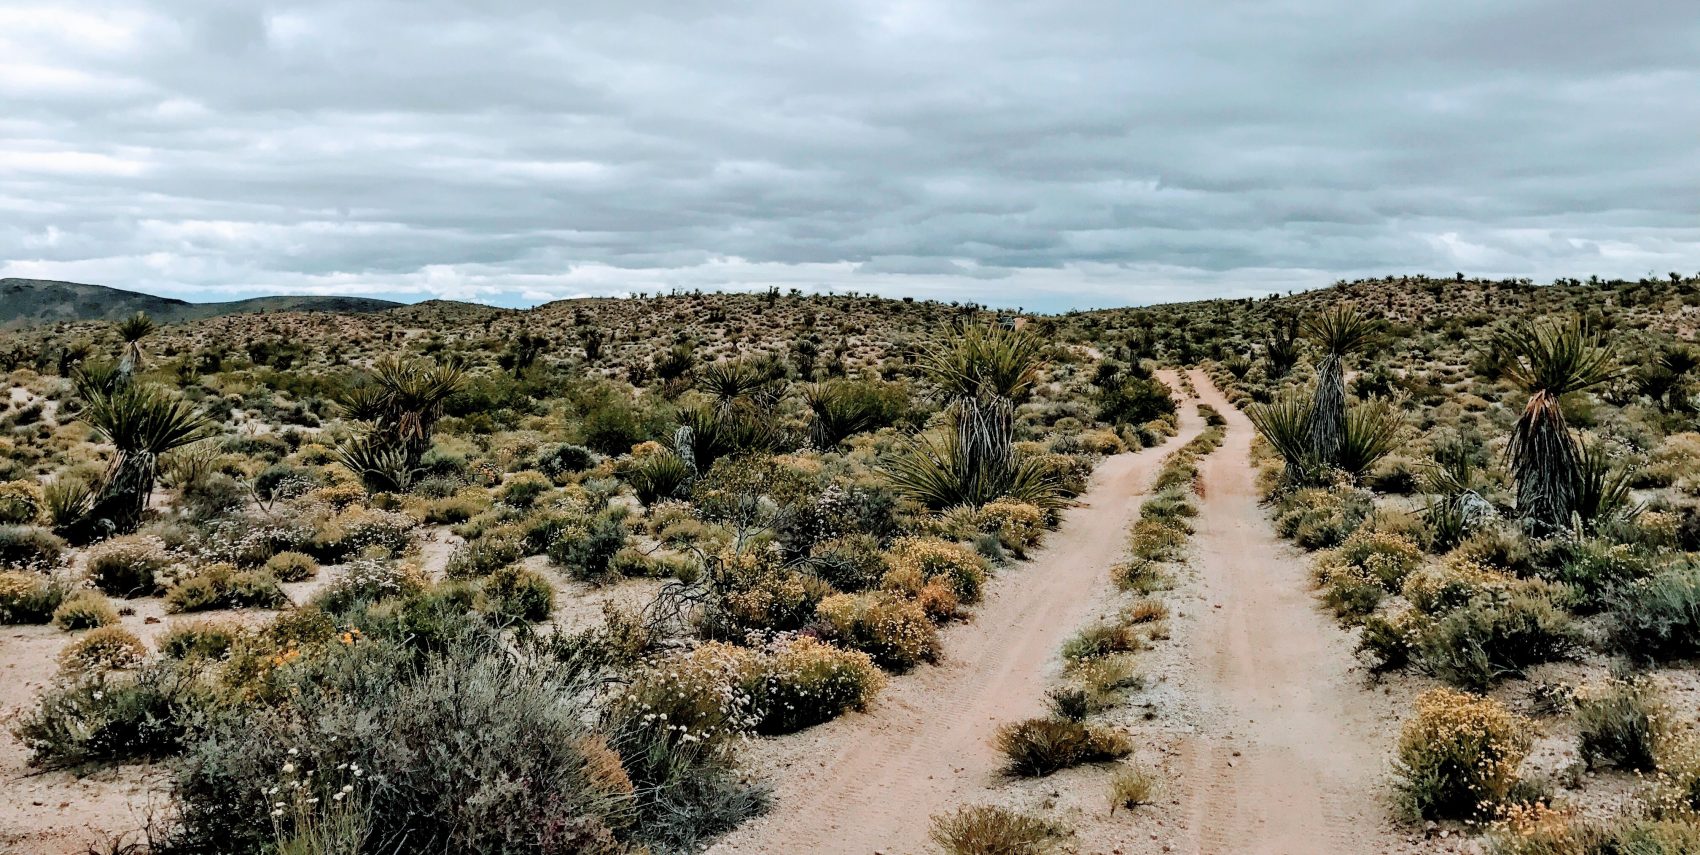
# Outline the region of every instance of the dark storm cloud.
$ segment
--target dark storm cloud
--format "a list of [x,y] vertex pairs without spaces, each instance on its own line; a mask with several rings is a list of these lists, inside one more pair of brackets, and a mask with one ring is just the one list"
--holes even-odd
[[453,297],[519,304],[562,296],[703,287],[868,290],[1051,308],[1262,292],[1325,284],[1337,277],[1411,270],[1536,277],[1699,270],[1700,15],[1678,0],[1347,3],[1341,0],[1172,4],[1117,2],[631,2],[608,4],[356,0],[234,3],[218,0],[0,5],[0,274],[92,281],[202,299],[278,291]]

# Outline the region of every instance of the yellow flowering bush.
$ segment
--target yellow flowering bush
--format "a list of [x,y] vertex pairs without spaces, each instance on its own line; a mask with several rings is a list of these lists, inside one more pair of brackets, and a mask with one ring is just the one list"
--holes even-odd
[[1441,613],[1463,605],[1479,594],[1507,592],[1516,585],[1517,580],[1510,575],[1465,555],[1452,555],[1439,565],[1422,568],[1408,575],[1402,586],[1402,593],[1418,611],[1431,615]]
[[1422,563],[1424,553],[1417,544],[1403,535],[1385,531],[1360,528],[1349,536],[1335,551],[1336,558],[1343,563],[1360,568],[1378,580],[1389,590],[1397,590],[1402,580]]
[[936,655],[937,631],[920,603],[899,598],[888,593],[835,594],[821,601],[816,611],[817,616],[830,632],[834,640],[849,648],[867,653],[882,667],[898,671],[906,670]]
[[316,488],[307,492],[303,497],[304,502],[325,504],[335,510],[341,510],[365,500],[367,495],[364,487],[357,483],[341,483]]
[[0,524],[30,525],[43,521],[44,496],[41,486],[35,480],[21,479],[12,481],[0,482]]
[[741,637],[751,631],[782,631],[799,629],[810,620],[818,603],[831,592],[831,587],[817,578],[792,570],[775,568],[760,571],[727,584],[716,605],[705,618],[705,630],[714,637]]
[[1427,819],[1459,819],[1481,817],[1506,800],[1518,780],[1518,768],[1532,747],[1534,722],[1514,714],[1495,699],[1439,687],[1418,697],[1415,716],[1406,722],[1399,738],[1395,767],[1395,787],[1403,803],[1412,815]]
[[894,542],[887,554],[888,571],[887,578],[919,578],[926,581],[941,579],[955,592],[962,603],[977,602],[986,576],[986,564],[983,558],[966,546],[937,538],[905,537]]
[[885,678],[868,654],[859,651],[843,650],[812,637],[798,637],[776,643],[768,653],[750,659],[746,667],[741,689],[751,697],[757,732],[770,735],[794,732],[831,719],[850,709],[864,709],[884,686]]
[[1002,544],[1019,555],[1024,555],[1026,550],[1038,544],[1046,530],[1046,518],[1043,510],[1035,505],[1006,498],[1000,498],[981,507],[979,512],[980,528],[996,534]]

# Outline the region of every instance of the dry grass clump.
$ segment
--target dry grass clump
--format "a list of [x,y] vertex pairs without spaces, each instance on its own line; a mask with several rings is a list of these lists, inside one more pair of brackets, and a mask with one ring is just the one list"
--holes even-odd
[[1138,807],[1154,804],[1158,794],[1159,783],[1157,777],[1138,765],[1120,767],[1111,778],[1108,789],[1108,799],[1112,815],[1117,809],[1132,810]]
[[1127,756],[1133,749],[1125,734],[1105,728],[1060,718],[1034,718],[1006,724],[998,729],[994,737],[997,749],[1006,756],[1006,770],[1009,774],[1026,777],[1042,777],[1063,769],[1089,763],[1106,762]]
[[931,839],[951,855],[1042,855],[1053,850],[1055,842],[1063,833],[1056,825],[1044,819],[991,806],[971,806],[932,818]]

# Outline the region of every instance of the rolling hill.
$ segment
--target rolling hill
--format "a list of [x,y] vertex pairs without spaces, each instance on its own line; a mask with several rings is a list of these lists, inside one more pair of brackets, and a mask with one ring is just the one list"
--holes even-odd
[[291,311],[318,311],[352,313],[369,313],[395,308],[404,304],[379,299],[332,296],[276,296],[224,302],[196,303],[97,285],[49,280],[0,278],[0,328],[17,328],[64,321],[117,320],[142,310],[161,323],[175,323],[225,315]]

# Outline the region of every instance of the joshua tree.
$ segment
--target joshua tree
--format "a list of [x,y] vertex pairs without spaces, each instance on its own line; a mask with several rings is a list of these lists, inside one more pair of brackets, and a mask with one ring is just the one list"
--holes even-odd
[[1517,489],[1517,509],[1522,519],[1550,530],[1567,525],[1576,506],[1583,473],[1580,447],[1568,427],[1561,406],[1561,396],[1601,384],[1614,376],[1612,350],[1579,319],[1515,327],[1501,337],[1513,359],[1507,374],[1531,396],[1515,426],[1507,452]]
[[431,447],[433,427],[441,417],[444,402],[465,384],[465,371],[457,365],[386,359],[375,364],[371,373],[371,383],[354,387],[342,397],[341,403],[351,418],[372,423],[373,427],[366,441],[382,449],[401,449],[404,465],[410,471],[418,467],[421,456]]
[[1690,348],[1679,346],[1665,346],[1642,369],[1636,381],[1642,393],[1647,395],[1666,412],[1687,410],[1686,394],[1688,387],[1688,377],[1696,367],[1700,367],[1700,360]]
[[118,323],[117,328],[124,345],[119,365],[119,373],[125,377],[131,376],[140,368],[144,354],[140,342],[156,329],[156,323],[144,312],[139,311],[134,315]]
[[135,530],[157,479],[160,455],[201,439],[208,423],[190,404],[155,387],[130,383],[106,386],[96,382],[78,382],[85,404],[80,417],[117,450],[87,513],[73,527],[73,538],[85,540],[104,534],[124,534]]
[[1309,319],[1304,326],[1304,332],[1322,351],[1322,358],[1317,367],[1317,385],[1307,426],[1312,453],[1318,461],[1331,465],[1338,465],[1347,425],[1343,358],[1367,347],[1377,333],[1377,323],[1349,303]]

